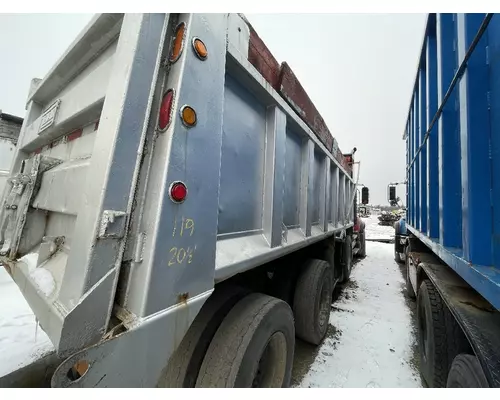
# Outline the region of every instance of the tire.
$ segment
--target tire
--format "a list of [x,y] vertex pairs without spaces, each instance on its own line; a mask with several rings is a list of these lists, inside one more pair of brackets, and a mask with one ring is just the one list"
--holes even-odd
[[446,387],[447,375],[450,363],[448,359],[448,341],[446,325],[446,321],[447,317],[445,313],[449,312],[439,294],[432,284],[428,279],[424,279],[420,286],[417,301],[417,313],[418,333],[420,360],[420,370],[423,377],[429,387],[434,388]]
[[164,375],[163,373],[159,386],[170,388],[194,388],[197,380],[198,374],[207,350],[217,330],[225,317],[236,303],[250,292],[246,289],[235,286],[217,289],[206,302],[178,347],[170,359]]
[[335,294],[333,294],[341,277],[341,273],[337,266],[341,265],[338,262],[338,257],[341,252],[339,248],[338,250],[335,245],[335,239],[330,240],[326,248],[323,252],[323,257],[320,259],[327,261],[329,265],[331,270],[332,290],[332,301]]
[[273,297],[277,298],[286,302],[291,306],[293,305],[293,297],[295,281],[296,277],[296,273],[294,273],[289,269],[283,268],[279,270],[287,273],[280,273],[275,276],[268,291],[265,292]]
[[403,261],[400,255],[401,254],[396,251],[396,246],[395,244],[394,253],[394,257],[395,261],[399,264],[403,264]]
[[410,281],[410,268],[409,261],[410,263],[409,250],[409,246],[407,246],[405,250],[406,254],[405,257],[406,275],[405,280],[406,278],[406,293],[409,298],[413,300],[416,299],[416,295],[414,290]]
[[320,344],[327,332],[332,300],[332,284],[331,269],[327,262],[313,259],[307,261],[298,278],[295,289],[294,298],[293,309],[295,320],[296,335],[301,339],[314,345]]
[[458,354],[453,361],[448,377],[446,388],[489,388],[489,385],[477,357],[469,354]]
[[342,277],[340,282],[343,283],[347,282],[349,280],[352,269],[353,258],[352,245],[352,236],[348,235],[342,245],[342,259],[341,263],[342,267]]
[[365,231],[361,231],[359,235],[360,239],[360,248],[357,255],[358,255],[358,257],[362,258],[366,257],[366,237]]
[[282,387],[290,386],[295,343],[295,335],[293,314],[288,304],[275,298],[259,293],[252,293],[238,302],[227,315],[217,331],[207,351],[198,376],[196,387],[217,388]]
[[401,258],[401,254],[396,250],[396,243],[399,232],[399,221],[396,221],[394,224],[395,235],[394,252],[394,257],[395,261],[399,264],[402,264],[403,262]]

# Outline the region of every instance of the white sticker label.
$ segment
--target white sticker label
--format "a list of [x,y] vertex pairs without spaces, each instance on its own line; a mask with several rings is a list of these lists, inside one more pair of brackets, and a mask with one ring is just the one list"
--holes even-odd
[[49,127],[54,124],[58,109],[60,104],[60,100],[58,100],[55,102],[42,114],[38,134],[39,134],[43,131]]

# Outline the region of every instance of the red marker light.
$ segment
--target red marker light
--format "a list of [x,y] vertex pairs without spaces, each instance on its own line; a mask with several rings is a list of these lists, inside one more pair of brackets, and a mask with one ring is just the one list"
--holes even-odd
[[174,93],[172,89],[169,89],[165,94],[162,101],[160,108],[158,124],[159,131],[163,131],[169,126],[171,118],[172,109]]
[[184,201],[187,195],[187,188],[185,184],[181,182],[175,182],[171,185],[170,190],[170,196],[173,201],[179,203]]

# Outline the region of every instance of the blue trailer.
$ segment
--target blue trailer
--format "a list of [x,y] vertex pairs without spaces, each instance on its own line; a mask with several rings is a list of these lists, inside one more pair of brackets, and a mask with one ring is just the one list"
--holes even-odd
[[411,298],[416,298],[421,375],[429,387],[500,387],[500,89],[500,15],[486,14],[429,14],[405,129],[407,165],[407,213],[404,225],[396,224],[395,254],[406,253],[407,293]]

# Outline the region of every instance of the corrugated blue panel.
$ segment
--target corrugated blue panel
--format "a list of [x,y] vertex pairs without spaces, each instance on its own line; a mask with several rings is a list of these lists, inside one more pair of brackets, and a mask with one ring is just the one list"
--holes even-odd
[[[427,206],[428,210],[427,229],[427,234],[432,238],[439,238],[439,167],[438,163],[439,159],[438,144],[438,125],[436,124],[432,129],[427,144]],[[437,97],[438,93],[437,88],[437,46],[435,33],[436,27],[434,18],[433,26],[430,30],[427,41],[426,54],[427,82],[427,126],[429,126],[438,108]]]
[[[420,218],[418,222],[418,226],[419,230],[425,233],[427,232],[427,144],[426,142],[418,156],[419,182],[419,189]],[[425,66],[421,66],[424,67],[420,70],[419,89],[419,115],[420,119],[419,140],[419,148],[423,143],[424,138],[427,130],[427,120],[426,103],[427,99],[426,88],[426,81],[427,79]]]
[[492,190],[491,195],[493,208],[492,213],[493,237],[493,262],[497,269],[500,265],[500,209],[499,205],[500,193],[500,15],[494,15],[490,23],[487,34],[488,41],[490,88],[490,113],[491,135],[491,159],[492,181]]
[[[409,174],[407,170],[406,172],[406,186],[405,184],[406,190],[406,221],[410,221],[410,216],[409,212],[410,208],[408,205],[410,204],[409,200],[410,200],[409,178]],[[406,147],[405,145],[406,151],[406,165],[409,165],[410,155],[409,145],[409,141],[407,140],[405,141]],[[410,130],[410,125],[409,121],[407,121],[406,130],[406,135],[408,138]]]
[[[416,217],[416,210],[415,195],[416,191],[415,184],[415,177],[416,169],[415,165],[411,165],[411,177],[412,199],[411,207],[412,209],[412,214],[411,223],[415,225]],[[416,133],[414,109],[412,105],[411,120],[411,138],[412,154],[411,158],[413,159],[415,156],[415,137]]]
[[[461,175],[460,152],[459,118],[457,107],[457,92],[456,87],[445,106],[438,124],[439,158],[439,182],[440,216],[439,233],[440,243],[447,247],[456,248],[462,248],[461,193]],[[443,97],[447,91],[457,69],[457,56],[455,50],[456,27],[454,19],[452,14],[441,14],[437,16],[438,84],[438,103],[441,104]]]
[[[492,259],[491,236],[492,229],[491,220],[492,219],[490,198],[491,176],[489,153],[489,144],[490,132],[488,102],[489,77],[486,56],[487,37],[483,35],[468,63],[467,69],[459,84],[460,116],[460,130],[462,174],[462,237],[464,258],[473,263],[487,266],[491,265]],[[462,61],[475,36],[484,18],[485,14],[459,14],[457,20],[457,46],[460,63]]]
[[[498,205],[500,198],[500,17],[489,14],[438,14],[429,18],[407,124],[407,138],[410,188],[409,215],[409,230],[423,241],[449,266],[498,309],[500,309],[500,212]],[[429,133],[420,158],[414,156],[426,133]],[[427,191],[426,201],[427,213],[422,199],[419,204],[417,197],[422,198],[426,187]],[[418,215],[420,211],[422,219],[419,226]],[[421,186],[417,187],[420,176]],[[424,224],[427,220],[427,230]]]
[[[418,166],[418,162],[415,162],[413,168],[414,172],[413,176],[414,182],[414,210],[415,211],[413,225],[418,229],[420,229],[420,199],[419,195],[420,191],[420,172]],[[417,89],[414,96],[414,149],[415,155],[421,143],[420,132],[419,104],[419,94]]]
[[[413,210],[413,167],[409,163],[406,165],[410,165],[409,169],[407,171],[407,183],[409,198],[407,205],[408,210],[407,215],[408,213],[408,223],[412,223],[414,211]],[[412,108],[410,105],[410,112],[408,120],[408,135],[406,140],[409,151],[409,160],[411,161],[413,157],[413,127]]]

